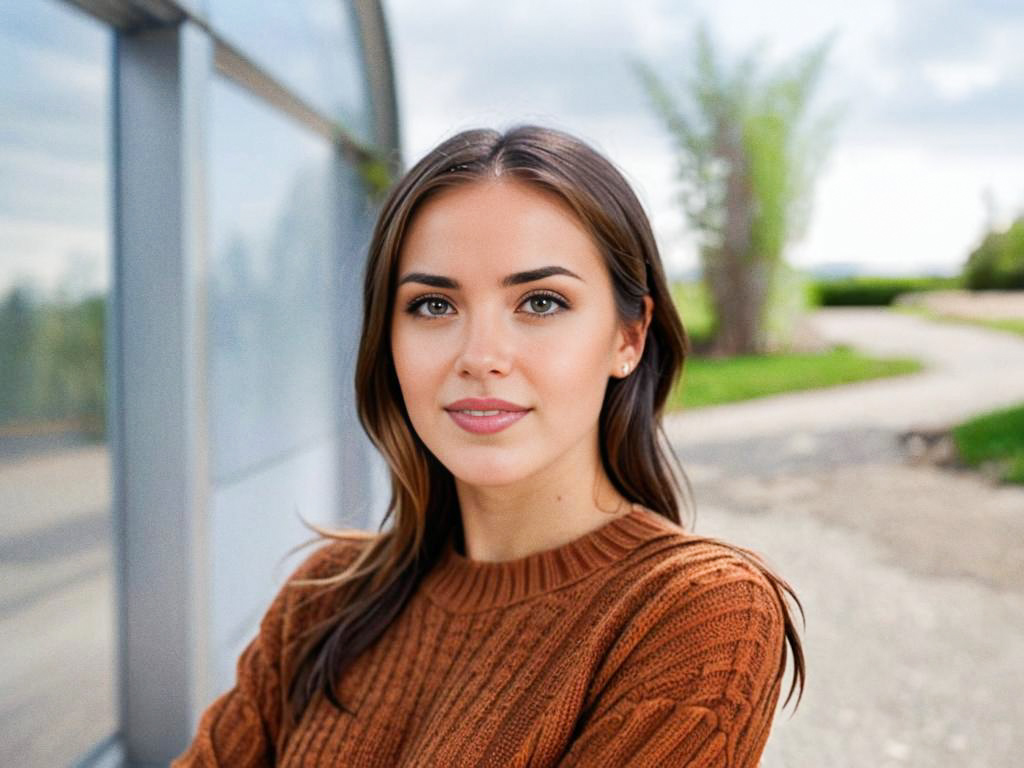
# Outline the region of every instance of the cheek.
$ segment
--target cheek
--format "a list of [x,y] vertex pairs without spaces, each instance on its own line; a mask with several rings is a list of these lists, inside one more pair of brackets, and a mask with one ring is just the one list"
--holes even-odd
[[611,334],[602,332],[594,317],[585,322],[576,323],[547,338],[537,340],[526,347],[524,359],[528,360],[532,383],[539,389],[544,400],[549,404],[558,404],[556,408],[564,413],[590,413],[602,403],[609,374],[612,351]]
[[411,417],[415,416],[416,408],[424,398],[430,395],[436,358],[430,354],[429,348],[415,340],[410,334],[404,332],[400,329],[396,329],[392,336],[391,351],[397,377]]

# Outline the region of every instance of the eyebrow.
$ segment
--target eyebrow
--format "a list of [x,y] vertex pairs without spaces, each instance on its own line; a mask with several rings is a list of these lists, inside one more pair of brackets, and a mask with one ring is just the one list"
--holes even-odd
[[[547,266],[531,270],[514,273],[504,277],[501,281],[501,287],[509,287],[539,280],[554,275],[565,275],[585,282],[579,275],[565,268],[558,266]],[[401,278],[398,284],[400,286],[406,283],[416,282],[434,287],[455,290],[460,289],[460,284],[455,280],[449,277],[418,272],[411,272]]]

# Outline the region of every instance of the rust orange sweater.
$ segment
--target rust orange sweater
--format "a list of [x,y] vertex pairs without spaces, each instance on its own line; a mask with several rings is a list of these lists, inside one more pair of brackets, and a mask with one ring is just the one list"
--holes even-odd
[[[654,512],[635,505],[632,511],[565,545],[510,562],[469,561],[450,544],[387,631],[348,668],[338,694],[356,715],[338,711],[318,693],[295,730],[284,733],[279,725],[282,648],[316,613],[294,607],[303,590],[283,588],[270,606],[256,636],[237,661],[237,682],[204,711],[193,743],[171,767],[326,766],[432,768],[459,766],[624,766],[756,768],[766,742],[780,691],[784,656],[784,622],[778,596],[761,570],[720,543],[690,534]],[[354,542],[328,542],[311,554],[292,576],[319,577],[336,571],[355,557]]]

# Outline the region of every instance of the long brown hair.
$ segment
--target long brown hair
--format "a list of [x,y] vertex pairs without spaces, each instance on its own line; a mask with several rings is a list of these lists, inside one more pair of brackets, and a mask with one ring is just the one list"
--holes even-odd
[[[624,326],[643,319],[645,294],[651,296],[654,307],[641,360],[629,378],[610,378],[599,419],[600,456],[607,476],[622,495],[680,525],[680,476],[690,485],[661,427],[662,410],[690,351],[689,340],[675,308],[648,218],[628,182],[610,161],[578,138],[554,129],[522,124],[503,133],[487,129],[466,130],[442,142],[405,173],[384,200],[370,244],[364,279],[364,315],[355,376],[355,392],[360,423],[389,466],[391,497],[380,528],[392,517],[390,529],[375,534],[315,529],[325,539],[365,539],[357,558],[339,575],[292,584],[319,584],[335,591],[336,614],[310,628],[283,685],[285,727],[294,726],[318,690],[339,709],[348,711],[338,699],[336,685],[347,666],[379,637],[403,608],[423,576],[435,565],[450,534],[463,535],[453,476],[419,440],[406,411],[390,350],[390,324],[396,287],[398,259],[403,236],[419,206],[441,190],[500,175],[556,194],[569,205],[597,243],[611,275],[617,311]],[[805,674],[803,651],[784,591],[803,609],[791,587],[748,549],[721,542],[755,564],[769,579],[783,607],[786,639],[793,653],[795,668],[787,702],[799,680],[802,698]]]

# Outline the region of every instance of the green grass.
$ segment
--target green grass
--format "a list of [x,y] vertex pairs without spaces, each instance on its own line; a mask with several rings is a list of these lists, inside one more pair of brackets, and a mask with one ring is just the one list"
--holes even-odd
[[1009,331],[1024,336],[1024,320],[1018,319],[990,319],[977,321],[981,324],[996,329]]
[[691,357],[686,361],[681,379],[669,400],[668,409],[690,409],[745,400],[787,392],[815,389],[877,378],[908,374],[921,370],[921,363],[908,359],[881,359],[864,356],[845,346],[839,346],[820,354],[769,355],[714,359]]
[[999,476],[1006,482],[1024,485],[1024,404],[988,413],[963,423],[953,429],[952,434],[959,455],[968,466],[976,467],[989,462],[995,463]]

